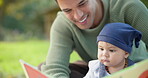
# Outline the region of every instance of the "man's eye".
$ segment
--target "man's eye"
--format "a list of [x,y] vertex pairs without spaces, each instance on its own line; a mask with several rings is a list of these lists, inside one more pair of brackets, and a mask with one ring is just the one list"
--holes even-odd
[[80,4],[79,3],[79,7],[86,5],[88,1],[86,1]]
[[86,4],[84,3],[83,3],[78,6],[80,7],[84,5]]
[[68,13],[72,11],[73,10],[70,9],[66,10],[62,10],[66,13]]

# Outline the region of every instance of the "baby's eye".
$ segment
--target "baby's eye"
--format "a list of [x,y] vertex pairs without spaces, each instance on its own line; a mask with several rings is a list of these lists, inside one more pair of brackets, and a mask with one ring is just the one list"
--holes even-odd
[[111,52],[116,52],[116,50],[108,50]]
[[99,50],[103,51],[104,49],[103,48],[99,48]]

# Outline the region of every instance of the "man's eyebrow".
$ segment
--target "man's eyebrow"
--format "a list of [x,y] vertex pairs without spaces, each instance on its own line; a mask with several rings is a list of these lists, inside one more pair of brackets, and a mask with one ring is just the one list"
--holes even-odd
[[86,0],[82,0],[78,3],[80,4],[84,2]]

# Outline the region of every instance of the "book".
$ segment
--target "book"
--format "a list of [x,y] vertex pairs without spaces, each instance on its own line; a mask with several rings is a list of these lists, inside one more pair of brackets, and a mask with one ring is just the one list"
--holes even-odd
[[[148,78],[148,59],[146,59],[133,65],[124,69],[109,76],[103,77],[106,78]],[[45,74],[41,73],[37,68],[38,67],[32,66],[34,65],[29,64],[26,62],[22,60],[20,60],[20,62],[22,66],[26,76],[26,78],[48,78]]]
[[20,62],[26,76],[26,78],[49,78],[47,76],[42,73],[42,72],[37,69],[38,68],[20,59],[19,62]]
[[134,64],[134,65],[128,67],[124,69],[109,76],[104,77],[107,78],[148,78],[148,59],[146,59],[142,61]]

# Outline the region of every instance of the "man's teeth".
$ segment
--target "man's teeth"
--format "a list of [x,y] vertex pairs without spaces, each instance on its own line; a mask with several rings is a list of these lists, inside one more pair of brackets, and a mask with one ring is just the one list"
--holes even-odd
[[82,23],[83,22],[87,19],[87,15],[83,20],[79,21],[80,22]]

